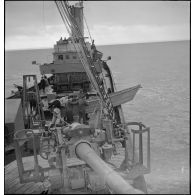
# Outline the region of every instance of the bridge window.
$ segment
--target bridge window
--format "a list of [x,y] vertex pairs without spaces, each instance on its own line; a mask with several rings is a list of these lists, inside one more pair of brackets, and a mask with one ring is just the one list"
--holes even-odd
[[66,59],[69,59],[69,55],[66,55]]
[[73,56],[73,59],[77,59],[77,56]]
[[63,60],[63,55],[58,55],[58,60]]

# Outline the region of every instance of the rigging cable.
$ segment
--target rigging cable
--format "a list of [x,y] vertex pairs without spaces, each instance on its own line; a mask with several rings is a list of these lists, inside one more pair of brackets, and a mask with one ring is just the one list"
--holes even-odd
[[[89,51],[85,42],[81,31],[78,27],[77,23],[75,19],[72,15],[70,11],[68,2],[60,1],[55,1],[56,5],[69,34],[70,34],[70,38],[77,52],[85,70],[88,76],[90,81],[94,88],[95,89],[96,89],[102,102],[109,112],[110,117],[111,116],[113,112],[113,110],[110,110],[112,106],[111,100],[108,102],[111,104],[107,104],[107,101],[103,101],[105,100],[106,96],[109,100],[110,98],[107,94],[102,94],[98,85],[99,79],[98,75],[94,77],[94,73],[89,69],[92,67],[94,67],[93,61],[91,58]],[[77,41],[75,40],[79,40],[79,42]]]
[[92,44],[92,39],[88,26],[86,19],[84,15],[84,14],[83,12],[83,17],[88,31],[90,38]]
[[[64,2],[62,2],[62,7],[63,7],[62,9],[65,13],[65,17],[67,21],[69,16],[70,20],[69,22],[71,23],[71,21],[75,23],[72,23],[72,26],[73,28],[70,27],[70,28],[73,32],[73,37],[79,38],[77,37],[76,37],[79,33],[81,36],[82,37],[82,35],[80,31],[80,30],[77,25],[75,25],[76,23],[74,17],[70,14],[68,9],[67,6],[68,4]],[[90,55],[88,50],[87,49],[86,44],[83,39],[81,39],[82,44],[83,45],[77,44],[73,46],[77,46],[79,47],[80,45],[80,52],[81,50],[84,55],[82,56],[81,54],[81,58],[83,58],[83,56],[88,65],[89,64],[93,65],[92,59],[91,59],[89,55]],[[95,89],[98,89],[97,83],[91,82],[93,83],[91,84],[95,84]],[[90,70],[85,72],[89,73],[87,74],[92,74]],[[92,80],[93,82],[93,74],[92,76]],[[73,38],[73,43],[75,43],[74,40]],[[100,94],[101,99],[102,99],[101,95],[103,94]],[[87,56],[88,54],[89,58],[85,56]],[[89,68],[87,65],[87,69]],[[70,23],[69,25],[71,25]],[[86,64],[85,65],[86,67]]]

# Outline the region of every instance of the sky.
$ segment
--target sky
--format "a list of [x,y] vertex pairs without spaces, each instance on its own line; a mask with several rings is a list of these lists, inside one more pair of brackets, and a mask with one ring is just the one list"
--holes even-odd
[[[84,1],[84,14],[92,37],[95,41],[96,45],[102,45],[121,44],[145,42],[165,41],[184,40],[190,40],[190,1]],[[68,37],[67,31],[64,25],[54,2],[52,1],[5,1],[5,50],[39,48],[52,48],[56,41],[60,39],[60,37]]]

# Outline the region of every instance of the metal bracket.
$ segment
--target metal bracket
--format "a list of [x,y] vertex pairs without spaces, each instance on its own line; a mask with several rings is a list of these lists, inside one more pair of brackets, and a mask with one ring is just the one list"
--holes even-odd
[[[19,178],[21,183],[25,183],[33,181],[36,182],[43,181],[44,177],[44,173],[42,168],[39,166],[38,161],[36,149],[35,136],[32,130],[28,129],[24,129],[16,132],[14,136],[15,147],[15,151],[17,163],[18,168]],[[24,165],[22,159],[21,146],[27,141],[31,140],[32,139],[33,146],[34,160],[34,169],[32,170],[24,170]],[[29,175],[33,175],[31,176],[29,178]],[[29,173],[33,173],[34,174],[29,174]]]
[[147,167],[146,167],[149,172],[150,172],[150,128],[145,126],[145,125],[140,122],[141,123],[134,124],[132,125],[137,125],[139,126],[139,130],[130,129],[133,134],[133,161],[134,165],[136,163],[135,160],[135,135],[138,134],[139,136],[139,159],[138,164],[143,165],[143,137],[143,133],[147,133]]
[[[128,175],[129,179],[131,178],[131,179],[135,178],[140,175],[146,174],[150,172],[150,128],[145,126],[145,125],[140,122],[130,122],[128,123],[123,124],[123,125],[126,130],[126,134],[127,138],[129,133],[130,135],[130,133],[127,128],[127,126],[138,126],[139,130],[131,129],[131,131],[133,134],[133,144],[128,146],[127,148],[127,143],[126,141],[125,154],[125,158],[123,162],[120,167],[122,170],[126,170],[127,169],[130,171]],[[147,165],[145,168],[143,161],[143,139],[142,135],[146,132],[147,134]],[[135,136],[136,134],[139,135],[139,158],[135,157]],[[129,151],[127,150],[131,150],[131,152],[132,156],[129,156]]]

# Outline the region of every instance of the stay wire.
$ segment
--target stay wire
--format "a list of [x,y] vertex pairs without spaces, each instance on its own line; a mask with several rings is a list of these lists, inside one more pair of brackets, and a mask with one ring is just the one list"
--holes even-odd
[[88,25],[86,19],[84,15],[84,14],[83,12],[83,17],[88,31],[90,38],[92,44],[92,39]]

